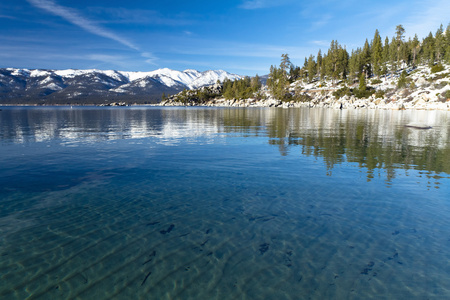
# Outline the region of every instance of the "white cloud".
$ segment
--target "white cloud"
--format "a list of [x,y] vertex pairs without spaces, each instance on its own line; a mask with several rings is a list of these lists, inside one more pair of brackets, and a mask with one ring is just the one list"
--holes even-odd
[[[140,52],[141,50],[135,44],[111,31],[108,30],[98,25],[93,21],[81,15],[76,11],[70,8],[59,5],[52,0],[26,0],[31,4],[36,7],[37,7],[57,16],[61,17],[67,21],[83,29],[88,32],[117,42],[128,47],[129,48]],[[152,61],[152,65],[156,58],[147,52],[143,53],[140,55],[146,58],[152,58],[145,61],[147,62]]]
[[428,35],[430,31],[434,34],[441,24],[444,26],[444,31],[450,20],[450,2],[447,0],[434,0],[432,1],[422,1],[416,4],[418,8],[410,14],[406,21],[403,25],[406,31],[406,36],[411,36],[412,37],[417,33],[419,37],[424,38]]
[[97,25],[92,21],[82,16],[75,11],[69,8],[58,5],[54,1],[50,0],[26,0],[33,5],[63,18],[69,22],[93,34],[107,38],[118,42],[134,50],[138,50],[138,47],[129,41],[122,37]]
[[276,1],[272,0],[245,0],[239,7],[243,9],[252,10],[266,8],[274,7],[284,5],[290,3],[288,2],[293,2],[293,0],[280,0]]
[[146,58],[145,62],[152,65],[156,65],[156,62],[157,58],[152,54],[148,52],[145,52],[141,53],[141,56],[145,58]]
[[198,40],[193,44],[201,46],[193,46],[187,45],[183,47],[172,49],[172,52],[187,55],[194,55],[228,57],[238,57],[261,58],[280,58],[282,53],[289,53],[291,58],[300,58],[304,57],[304,53],[307,48],[301,47],[281,46],[258,44],[243,43],[227,41],[208,41]]
[[326,15],[321,15],[316,21],[312,22],[310,30],[313,31],[317,30],[329,24],[332,19],[332,15],[328,14],[324,14]]
[[172,26],[180,26],[189,25],[197,22],[197,19],[183,13],[172,16],[164,16],[159,12],[154,10],[140,9],[131,9],[123,7],[89,7],[88,10],[103,19],[102,23],[118,23],[141,24],[154,24]]
[[5,15],[0,15],[0,18],[9,19],[13,20],[17,18],[11,16]]
[[313,40],[315,41],[311,41],[311,43],[319,46],[329,47],[330,46],[330,42],[325,40]]

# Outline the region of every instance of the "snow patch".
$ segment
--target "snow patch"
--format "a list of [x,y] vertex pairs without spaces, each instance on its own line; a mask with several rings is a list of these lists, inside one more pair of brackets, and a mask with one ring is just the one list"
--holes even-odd
[[29,75],[31,76],[29,77],[39,77],[48,76],[52,74],[51,72],[44,70],[34,69],[36,70],[32,70]]
[[48,84],[49,85],[42,87],[44,88],[56,91],[62,90],[63,88],[54,83],[52,83]]

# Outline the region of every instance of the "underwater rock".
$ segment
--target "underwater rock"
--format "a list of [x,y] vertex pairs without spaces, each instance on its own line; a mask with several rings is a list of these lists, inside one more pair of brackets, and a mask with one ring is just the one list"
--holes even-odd
[[269,247],[270,244],[266,243],[262,243],[264,244],[261,244],[259,250],[261,255],[262,255],[266,252],[268,251]]
[[174,226],[174,224],[171,224],[168,228],[167,230],[161,230],[160,232],[161,234],[165,234],[169,233],[173,230]]
[[372,261],[370,261],[367,265],[367,267],[362,270],[360,274],[367,275],[368,275],[369,272],[372,271],[372,267],[376,264]]

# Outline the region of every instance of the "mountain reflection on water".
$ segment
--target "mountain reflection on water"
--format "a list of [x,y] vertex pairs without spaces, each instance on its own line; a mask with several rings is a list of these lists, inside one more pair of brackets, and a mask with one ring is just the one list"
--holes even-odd
[[[0,143],[18,143],[56,141],[63,145],[74,146],[80,142],[84,143],[120,139],[139,139],[153,137],[162,143],[177,145],[178,138],[189,139],[196,143],[200,137],[204,143],[221,143],[229,135],[266,137],[269,144],[276,146],[282,156],[299,155],[315,157],[324,161],[330,176],[335,165],[346,163],[354,163],[367,172],[367,179],[371,180],[375,176],[385,176],[388,183],[401,170],[420,170],[419,174],[431,178],[437,188],[441,177],[447,177],[450,172],[450,113],[441,111],[399,111],[365,110],[303,109],[231,108],[158,108],[142,107],[120,108],[83,108],[5,108],[0,115]],[[408,127],[409,124],[432,126],[426,130]]]

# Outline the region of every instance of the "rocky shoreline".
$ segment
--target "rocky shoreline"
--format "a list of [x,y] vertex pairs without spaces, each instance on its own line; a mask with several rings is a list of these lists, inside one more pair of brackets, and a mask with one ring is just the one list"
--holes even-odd
[[228,100],[221,98],[210,100],[204,103],[189,102],[185,103],[166,100],[156,105],[161,106],[194,106],[217,107],[277,107],[286,108],[297,107],[345,109],[356,109],[361,108],[376,109],[399,110],[407,110],[411,109],[424,110],[450,110],[450,99],[441,100],[436,96],[426,92],[420,93],[415,97],[411,98],[403,98],[399,95],[395,94],[389,98],[377,98],[370,96],[369,98],[359,99],[354,96],[347,96],[337,99],[332,94],[332,92],[329,92],[324,95],[316,96],[307,102],[293,102],[295,101],[285,102],[272,98],[261,100],[253,99],[235,100]]
[[[302,100],[300,101],[282,101],[273,97],[267,86],[262,86],[258,93],[257,97],[245,99],[225,99],[222,92],[222,87],[219,83],[193,91],[186,91],[177,95],[173,95],[156,105],[163,106],[197,106],[230,107],[279,107],[283,108],[298,107],[345,109],[356,109],[360,108],[398,110],[450,110],[450,65],[443,64],[441,71],[433,73],[428,65],[403,69],[394,74],[381,78],[372,78],[368,80],[367,89],[370,93],[363,98],[359,98],[351,91],[358,88],[356,82],[350,85],[346,82],[317,81],[310,83],[299,81],[293,82],[289,87],[289,93],[299,96],[290,98]],[[399,88],[400,71],[407,73],[407,85]],[[199,94],[204,93],[209,94],[209,99],[200,100]]]

